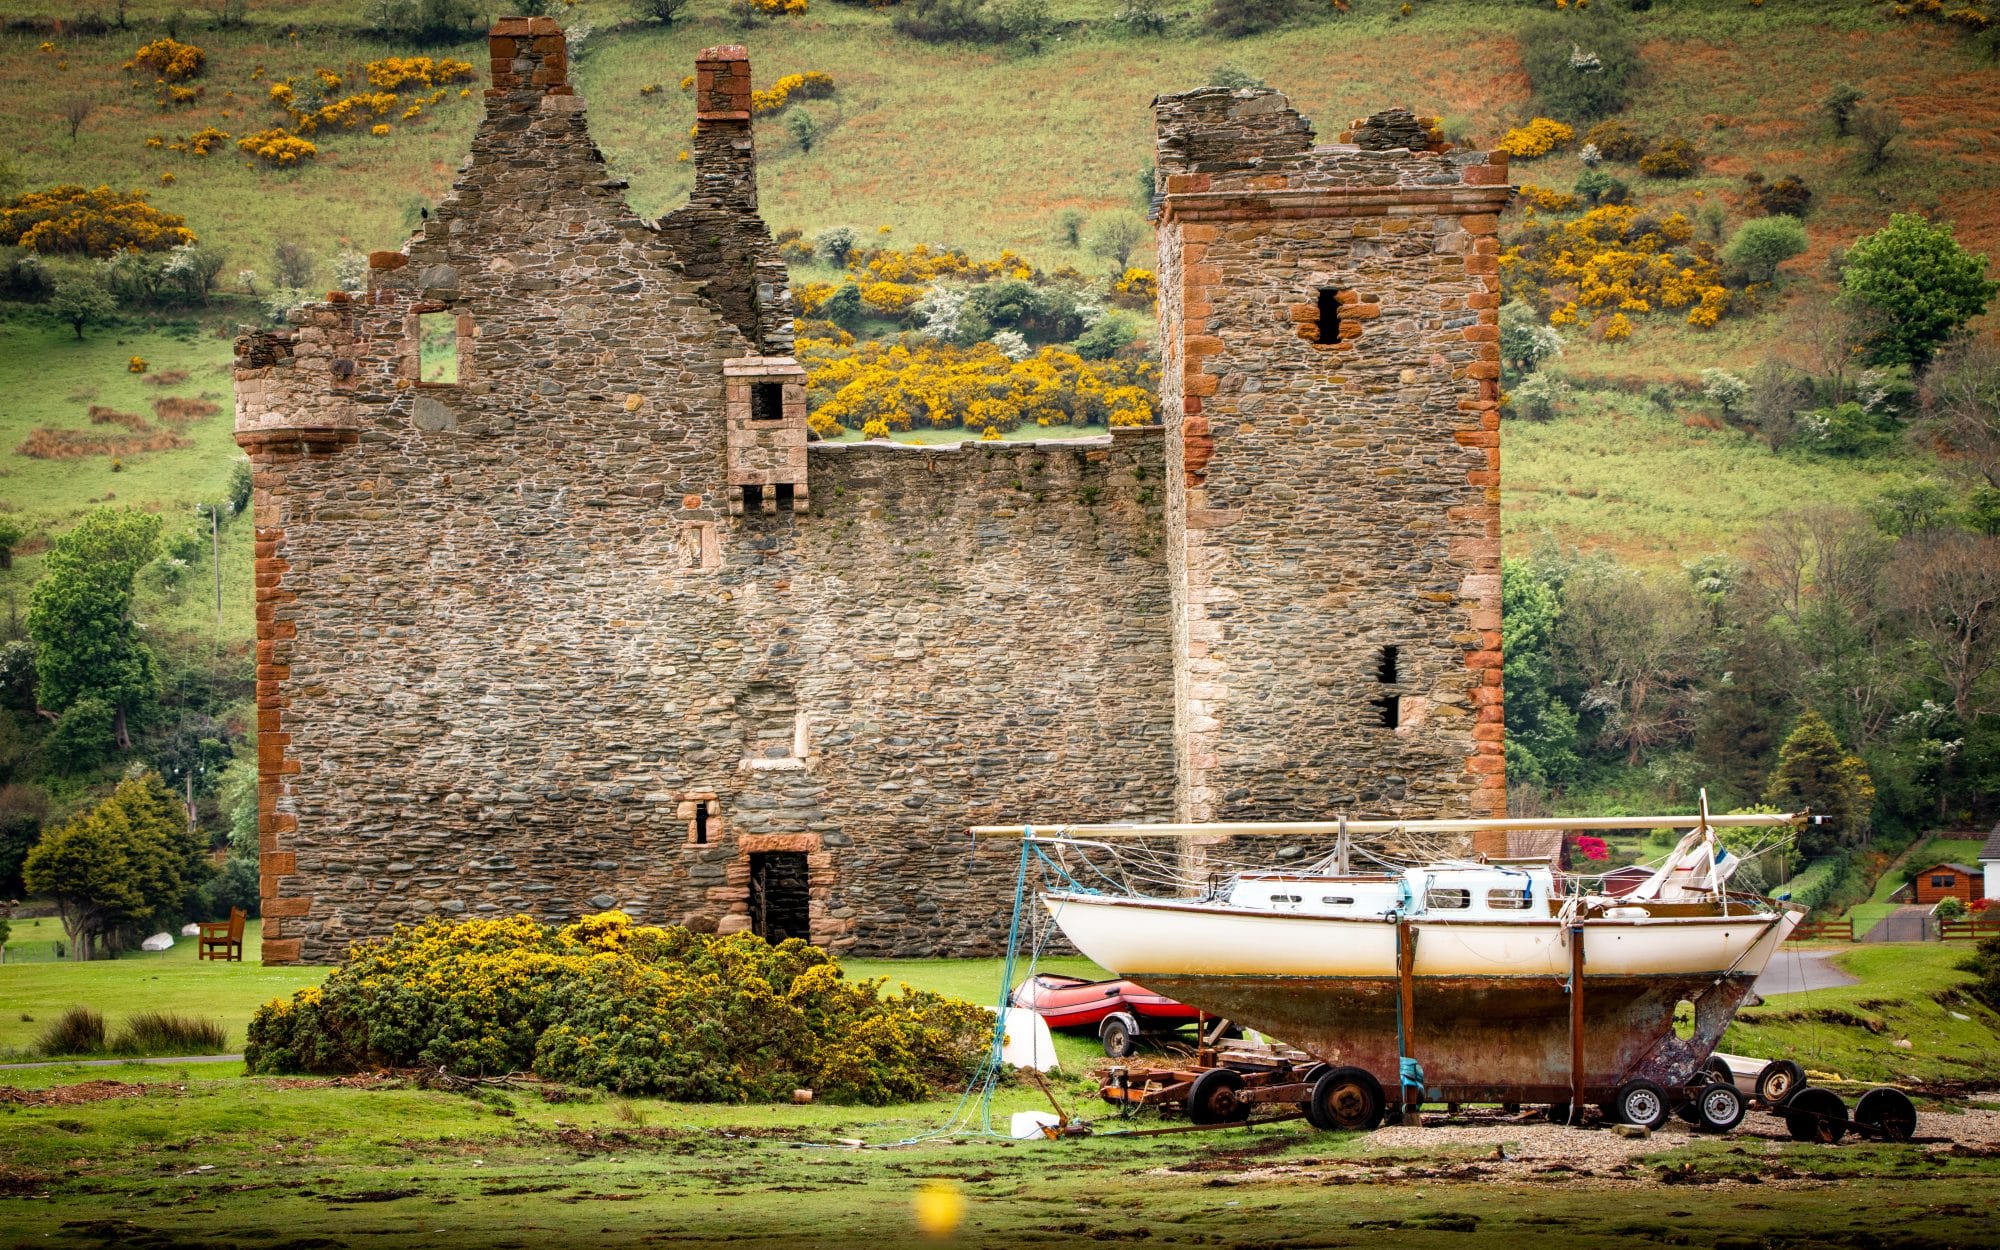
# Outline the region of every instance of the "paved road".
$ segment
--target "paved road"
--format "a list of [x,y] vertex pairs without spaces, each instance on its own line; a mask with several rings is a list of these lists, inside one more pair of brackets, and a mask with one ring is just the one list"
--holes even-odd
[[1917,942],[1926,940],[1925,919],[1930,909],[1924,906],[1905,905],[1884,917],[1859,940],[1867,942]]
[[1831,963],[1830,956],[1837,952],[1782,949],[1774,955],[1754,986],[1755,992],[1765,998],[1783,994],[1836,987],[1857,983],[1857,979]]

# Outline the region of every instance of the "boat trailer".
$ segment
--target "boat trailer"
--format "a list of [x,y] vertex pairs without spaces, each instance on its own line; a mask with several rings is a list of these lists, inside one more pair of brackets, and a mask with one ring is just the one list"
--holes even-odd
[[[1391,1107],[1412,1118],[1429,1099],[1391,1103],[1376,1078],[1364,1069],[1331,1065],[1282,1045],[1217,1047],[1228,1021],[1219,1021],[1188,1059],[1113,1066],[1099,1089],[1101,1098],[1128,1118],[1149,1107],[1180,1112],[1193,1127],[1244,1124],[1260,1106],[1304,1117],[1321,1130],[1370,1130],[1380,1125]],[[1908,1142],[1916,1131],[1916,1109],[1907,1094],[1891,1085],[1868,1088],[1851,1107],[1831,1088],[1809,1084],[1804,1070],[1792,1060],[1763,1061],[1717,1053],[1702,1067],[1702,1080],[1671,1090],[1638,1081],[1647,1097],[1617,1096],[1598,1104],[1605,1121],[1658,1129],[1672,1113],[1705,1132],[1729,1133],[1754,1109],[1781,1120],[1792,1140],[1833,1144],[1850,1134],[1886,1142]],[[1494,1100],[1509,1111],[1544,1100],[1548,1091],[1536,1087],[1519,1089],[1517,1099],[1502,1090]],[[1584,1114],[1572,1102],[1545,1102],[1549,1121],[1581,1126]],[[1462,1103],[1451,1100],[1444,1105],[1455,1112]]]

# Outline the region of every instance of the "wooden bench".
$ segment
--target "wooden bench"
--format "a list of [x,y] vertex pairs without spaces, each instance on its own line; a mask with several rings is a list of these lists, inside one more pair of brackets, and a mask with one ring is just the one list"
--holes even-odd
[[232,907],[228,921],[201,922],[198,943],[198,960],[241,961],[246,914],[242,908]]

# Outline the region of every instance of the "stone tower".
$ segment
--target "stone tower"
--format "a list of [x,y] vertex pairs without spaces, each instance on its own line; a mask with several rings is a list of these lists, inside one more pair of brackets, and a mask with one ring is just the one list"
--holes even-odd
[[1327,818],[1336,813],[1487,816],[1504,814],[1501,698],[1497,216],[1509,196],[1504,153],[1449,151],[1410,113],[1395,109],[1356,123],[1340,144],[1316,146],[1310,127],[1275,90],[1207,88],[1155,100],[1163,415],[1167,424],[1167,551],[1173,612],[1178,818],[1194,821]]

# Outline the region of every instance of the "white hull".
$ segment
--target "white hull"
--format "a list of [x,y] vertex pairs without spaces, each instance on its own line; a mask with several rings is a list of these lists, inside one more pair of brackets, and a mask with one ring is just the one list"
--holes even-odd
[[[1353,979],[1397,976],[1397,930],[1394,920],[1228,908],[1209,904],[1050,894],[1043,902],[1077,949],[1107,970],[1142,981],[1158,975]],[[1702,974],[1757,976],[1797,921],[1790,913],[1746,913],[1734,916],[1594,918],[1585,922],[1585,976],[1636,977]],[[1566,977],[1571,969],[1567,925],[1560,919],[1452,920],[1417,918],[1413,974],[1418,978]]]

